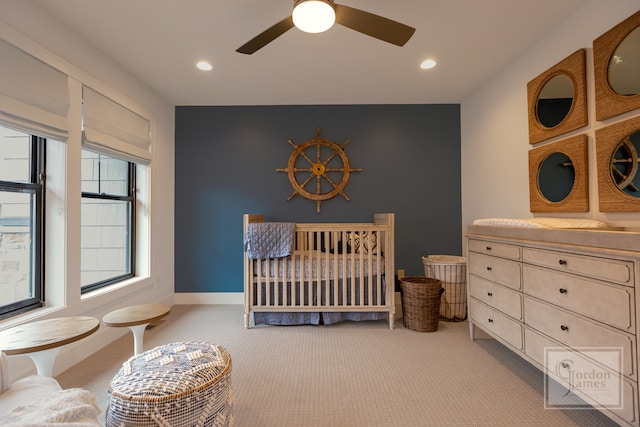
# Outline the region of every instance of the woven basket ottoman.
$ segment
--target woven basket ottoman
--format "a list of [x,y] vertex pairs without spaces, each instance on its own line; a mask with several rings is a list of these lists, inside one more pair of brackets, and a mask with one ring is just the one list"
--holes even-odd
[[231,357],[223,347],[205,342],[178,342],[161,346],[132,357],[124,363],[113,379],[109,388],[106,412],[106,426],[112,426],[233,426],[233,394],[231,384]]

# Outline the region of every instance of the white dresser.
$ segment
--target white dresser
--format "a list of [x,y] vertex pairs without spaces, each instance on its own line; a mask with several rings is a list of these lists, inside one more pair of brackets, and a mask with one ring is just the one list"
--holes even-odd
[[[640,284],[640,233],[615,231],[547,229],[470,225],[467,232],[469,326],[472,340],[478,327],[563,384],[618,423],[638,426],[638,353],[637,324],[640,305],[637,288]],[[612,375],[621,386],[619,404],[611,402],[611,392],[604,396],[596,386],[590,388],[587,381],[578,382],[575,378],[586,379],[585,366],[594,368],[598,375]],[[573,379],[552,364],[553,356],[545,362],[545,348],[561,349],[559,353],[570,354],[569,360],[581,369],[572,373]],[[613,362],[612,357],[623,355]]]

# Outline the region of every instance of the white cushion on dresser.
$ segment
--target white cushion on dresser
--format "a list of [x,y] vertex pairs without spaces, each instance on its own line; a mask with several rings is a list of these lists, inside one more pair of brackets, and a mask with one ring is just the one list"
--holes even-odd
[[506,226],[514,227],[537,228],[558,228],[562,229],[583,228],[607,228],[610,226],[604,222],[596,220],[588,219],[560,218],[542,217],[535,217],[533,218],[487,218],[474,220],[473,225]]

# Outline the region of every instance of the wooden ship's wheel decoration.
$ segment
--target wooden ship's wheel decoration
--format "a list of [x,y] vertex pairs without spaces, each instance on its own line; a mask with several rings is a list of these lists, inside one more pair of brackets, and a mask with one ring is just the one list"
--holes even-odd
[[288,142],[295,149],[290,156],[286,168],[277,168],[276,172],[286,172],[293,190],[287,201],[291,200],[297,195],[316,201],[317,213],[320,213],[321,202],[339,195],[350,201],[344,190],[352,172],[361,172],[362,168],[352,168],[344,148],[351,140],[347,140],[341,145],[321,137],[320,127],[318,128],[316,137],[297,145],[290,138]]
[[638,173],[640,160],[636,149],[629,135],[618,145],[611,158],[610,169],[612,178],[618,188],[624,192],[633,195],[638,195],[640,190],[634,181],[636,181],[636,177]]

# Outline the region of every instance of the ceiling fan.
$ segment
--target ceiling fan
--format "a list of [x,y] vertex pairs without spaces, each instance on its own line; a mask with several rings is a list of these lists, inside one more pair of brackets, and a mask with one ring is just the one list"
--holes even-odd
[[316,33],[328,30],[335,22],[351,29],[398,46],[403,46],[411,37],[416,29],[399,22],[361,10],[338,4],[331,0],[295,0],[292,15],[282,20],[261,33],[235,51],[245,54],[252,54],[277,38],[295,26],[304,31]]

